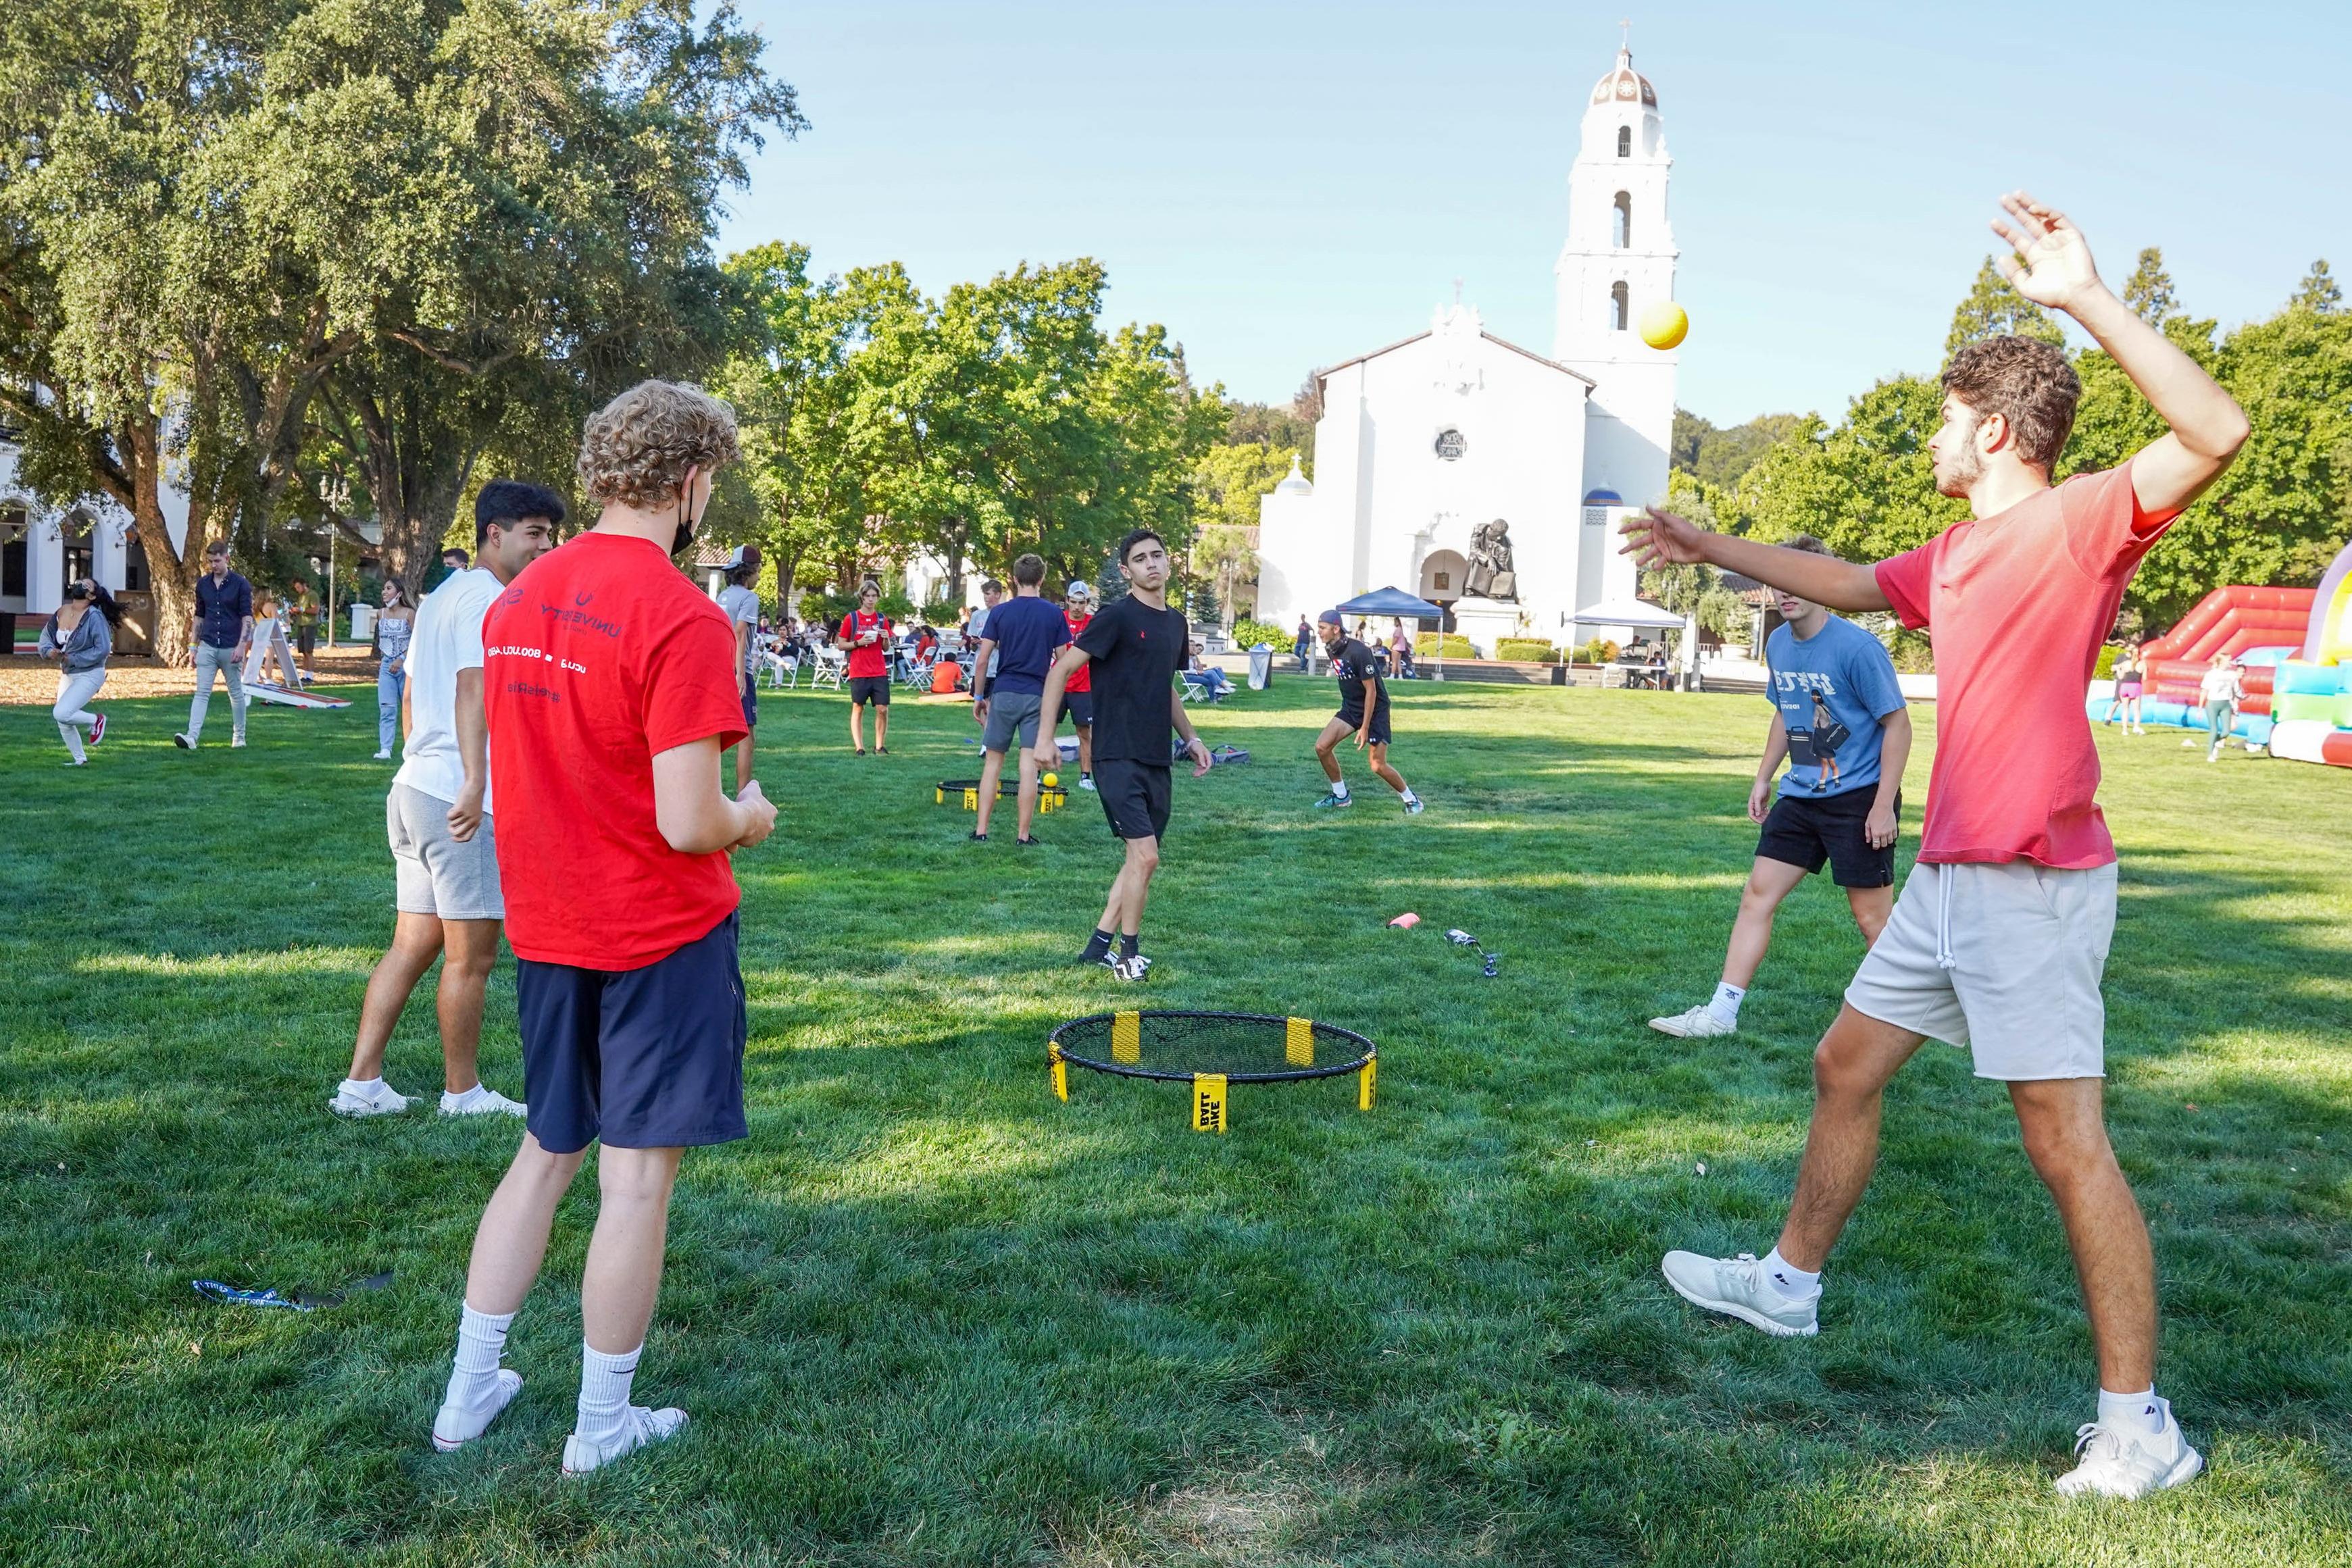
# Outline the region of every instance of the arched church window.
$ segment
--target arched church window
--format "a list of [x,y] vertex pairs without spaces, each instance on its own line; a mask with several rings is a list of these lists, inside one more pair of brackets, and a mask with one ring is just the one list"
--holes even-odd
[[1626,330],[1629,325],[1629,288],[1627,283],[1620,281],[1612,285],[1611,290],[1612,310],[1612,328],[1615,330]]
[[1632,130],[1630,126],[1622,126],[1618,129],[1617,139],[1617,155],[1621,158],[1629,158],[1632,153]]
[[1613,244],[1616,248],[1629,248],[1631,240],[1631,193],[1621,191],[1614,196],[1612,227]]

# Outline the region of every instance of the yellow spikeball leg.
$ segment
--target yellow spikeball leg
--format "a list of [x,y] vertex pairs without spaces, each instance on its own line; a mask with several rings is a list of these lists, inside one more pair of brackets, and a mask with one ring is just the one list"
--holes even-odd
[[1680,305],[1671,300],[1658,300],[1645,307],[1641,313],[1638,324],[1641,336],[1651,348],[1663,351],[1674,350],[1685,340],[1689,326],[1687,314]]

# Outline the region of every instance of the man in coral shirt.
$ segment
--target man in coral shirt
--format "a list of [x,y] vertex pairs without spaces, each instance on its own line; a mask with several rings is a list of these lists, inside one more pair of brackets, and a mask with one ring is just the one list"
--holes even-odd
[[2126,372],[2170,429],[2119,468],[2050,483],[2082,389],[2063,352],[2031,339],[1996,338],[1964,346],[1944,371],[1943,424],[1929,444],[1938,491],[1968,501],[1972,516],[1912,552],[1866,567],[1717,534],[1662,513],[1624,528],[1643,563],[1708,561],[1838,610],[1895,612],[1908,627],[1930,627],[1937,663],[1938,732],[1918,862],[1815,1055],[1816,1103],[1793,1202],[1777,1246],[1765,1260],[1668,1253],[1663,1272],[1684,1298],[1780,1336],[1815,1333],[1820,1273],[1875,1163],[1883,1088],[1927,1037],[1970,1048],[1978,1075],[2007,1084],[2031,1161],[2056,1201],[2074,1256],[2099,1360],[2098,1417],[2078,1430],[2080,1465],[2056,1483],[2062,1494],[2138,1498],[2194,1478],[2203,1463],[2153,1387],[2158,1327],[2152,1250],[2143,1217],[2116,1160],[2103,1121],[2103,970],[2116,915],[2116,856],[2095,796],[2100,772],[2081,695],[2132,574],[2166,527],[2224,472],[2248,434],[2246,416],[2212,378],[2105,287],[2081,233],[2056,210],[2016,192],[1992,226],[2015,250],[2002,268],[2024,298],[2071,316]]
[[445,1451],[478,1437],[522,1387],[520,1375],[499,1365],[507,1331],[542,1263],[556,1207],[593,1143],[600,1142],[600,1206],[580,1291],[584,1343],[577,1424],[563,1450],[563,1473],[590,1471],[684,1427],[685,1412],[631,1406],[628,1396],[663,1272],[667,1207],[684,1148],[746,1136],[741,1071],[747,1021],[737,954],[738,891],[728,853],[764,841],[776,814],[754,781],[732,800],[720,790],[720,754],[747,735],[730,619],[672,564],[709,500],[712,474],[738,451],[732,411],[693,387],[648,381],[622,394],[587,423],[579,465],[583,491],[603,508],[595,528],[524,569],[483,621],[484,684],[509,939],[515,952],[528,1107],[524,1143],[487,1208],[472,1248],[455,1367],[431,1436]]

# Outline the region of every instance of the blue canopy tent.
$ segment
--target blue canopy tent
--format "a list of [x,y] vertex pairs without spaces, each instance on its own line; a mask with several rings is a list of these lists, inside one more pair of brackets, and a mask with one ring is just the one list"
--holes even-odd
[[1379,615],[1396,617],[1434,618],[1438,621],[1440,632],[1437,646],[1437,666],[1434,679],[1444,680],[1444,661],[1443,607],[1414,596],[1392,586],[1389,586],[1365,593],[1334,607],[1341,614]]

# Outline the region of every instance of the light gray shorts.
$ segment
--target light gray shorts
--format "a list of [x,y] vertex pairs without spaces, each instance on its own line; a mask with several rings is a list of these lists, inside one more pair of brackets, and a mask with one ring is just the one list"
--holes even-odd
[[504,919],[503,901],[491,818],[486,814],[472,839],[462,842],[452,838],[446,818],[450,803],[405,785],[395,782],[387,796],[387,834],[395,863],[395,910],[435,916],[444,919]]
[[1042,699],[1039,694],[1016,693],[989,695],[989,713],[984,730],[983,749],[995,752],[1011,751],[1016,733],[1019,746],[1025,750],[1035,744]]
[[1845,1001],[1865,1016],[1972,1051],[1976,1076],[2004,1082],[2104,1077],[2104,1004],[2100,987],[2116,916],[2117,867],[2057,870],[2023,860],[2007,862],[1915,864],[1886,925],[1845,992]]

